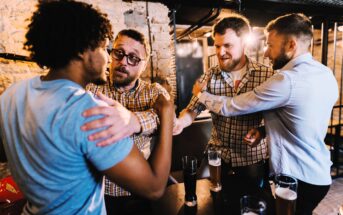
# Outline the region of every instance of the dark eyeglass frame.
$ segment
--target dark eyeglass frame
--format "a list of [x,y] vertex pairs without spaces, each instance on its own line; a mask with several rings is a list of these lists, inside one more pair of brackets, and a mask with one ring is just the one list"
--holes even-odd
[[108,52],[113,59],[120,61],[125,57],[126,57],[126,61],[128,65],[133,66],[137,66],[140,62],[145,60],[146,59],[142,59],[132,54],[126,54],[124,50],[118,49],[108,49]]

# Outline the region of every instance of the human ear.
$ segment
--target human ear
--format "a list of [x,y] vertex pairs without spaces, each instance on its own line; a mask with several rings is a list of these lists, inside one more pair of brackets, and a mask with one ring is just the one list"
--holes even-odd
[[297,41],[295,37],[289,37],[286,45],[289,52],[290,51],[295,51],[297,47]]

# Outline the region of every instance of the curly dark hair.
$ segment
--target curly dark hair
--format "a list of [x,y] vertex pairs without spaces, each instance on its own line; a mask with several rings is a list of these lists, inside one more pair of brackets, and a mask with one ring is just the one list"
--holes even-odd
[[267,25],[265,29],[266,33],[275,30],[278,34],[287,35],[285,36],[292,35],[293,35],[297,37],[304,36],[308,37],[308,39],[311,39],[313,35],[311,24],[311,22],[309,18],[303,14],[299,13],[292,13],[294,14],[289,14],[282,16],[279,17],[274,20],[270,21]]
[[89,4],[67,0],[54,1],[48,0],[43,1],[39,1],[38,8],[31,18],[26,35],[27,40],[24,45],[24,49],[30,51],[31,57],[38,65],[56,69],[65,67],[72,59],[78,59],[78,55],[89,49],[93,50],[99,46],[106,38],[113,39],[113,33],[111,25],[106,15],[95,9]]
[[240,37],[244,34],[249,34],[250,32],[250,26],[249,22],[247,18],[239,14],[233,13],[217,22],[213,27],[213,37],[217,34],[224,35],[227,29],[231,29]]

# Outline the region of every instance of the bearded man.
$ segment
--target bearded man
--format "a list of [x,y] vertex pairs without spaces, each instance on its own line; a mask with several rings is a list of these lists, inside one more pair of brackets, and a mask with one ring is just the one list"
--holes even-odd
[[[104,131],[101,133],[95,133],[91,138],[98,139],[109,133],[113,134],[112,139],[121,138],[130,135],[133,139],[135,144],[146,159],[150,156],[152,147],[151,143],[152,135],[157,129],[160,122],[157,113],[153,107],[159,95],[162,95],[169,99],[169,95],[165,89],[160,85],[156,83],[151,84],[140,79],[140,76],[145,69],[149,60],[149,46],[143,34],[133,29],[124,29],[118,33],[109,52],[111,64],[107,83],[103,85],[90,85],[86,88],[96,94],[101,93],[117,101],[126,108],[131,111],[131,117],[127,120],[131,122],[122,124],[127,125],[128,129],[113,127],[108,128],[109,131]],[[112,214],[118,213],[118,211],[123,211],[134,210],[139,211],[150,210],[144,207],[150,204],[145,204],[145,200],[139,198],[135,196],[131,196],[131,193],[113,183],[109,180],[105,178],[105,198],[107,213]],[[105,123],[110,123],[119,120],[118,114],[120,114],[115,108],[101,113],[102,109],[96,107],[91,111],[107,115],[106,119],[91,122],[85,126],[89,129],[100,126],[109,126]],[[131,202],[136,202],[135,208],[131,207],[133,203]]]
[[[263,138],[254,149],[245,144],[243,139],[250,129],[263,125],[262,117],[262,113],[256,113],[238,117],[227,117],[211,112],[213,126],[210,140],[207,146],[212,146],[222,151],[222,180],[224,193],[228,193],[228,202],[233,206],[229,209],[235,214],[239,214],[239,200],[242,195],[258,193],[261,190],[269,189],[267,175],[264,170],[268,169],[266,159],[268,158],[266,141]],[[245,51],[247,44],[246,39],[250,32],[250,28],[249,21],[243,16],[237,14],[233,14],[224,18],[214,25],[213,30],[213,38],[219,65],[212,68],[199,79],[201,83],[207,82],[206,88],[208,92],[220,96],[234,96],[251,91],[273,75],[275,73],[270,68],[256,62],[246,56]],[[199,99],[195,94],[192,98],[189,105],[180,113],[180,117],[177,119],[173,131],[174,136],[181,133],[183,129],[191,124],[199,113],[207,108],[197,100]]]

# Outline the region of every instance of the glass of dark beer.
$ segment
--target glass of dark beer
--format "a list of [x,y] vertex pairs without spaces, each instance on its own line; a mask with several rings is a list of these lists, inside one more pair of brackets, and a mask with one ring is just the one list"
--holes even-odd
[[208,150],[208,160],[209,164],[210,174],[211,183],[210,190],[216,192],[220,191],[222,189],[221,178],[221,151],[212,147],[211,146]]
[[182,159],[183,174],[184,178],[185,194],[185,205],[189,206],[191,207],[196,205],[197,204],[196,187],[196,178],[197,164],[197,160],[195,157],[191,156],[183,156]]
[[266,209],[267,207],[266,202],[259,198],[253,196],[245,195],[240,199],[241,211],[241,215],[266,215]]
[[291,176],[284,174],[279,174],[275,176],[275,186],[276,208],[276,214],[279,215],[294,215],[295,213],[296,204],[297,196],[297,185],[298,187],[297,179]]

